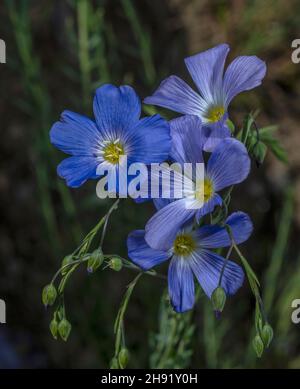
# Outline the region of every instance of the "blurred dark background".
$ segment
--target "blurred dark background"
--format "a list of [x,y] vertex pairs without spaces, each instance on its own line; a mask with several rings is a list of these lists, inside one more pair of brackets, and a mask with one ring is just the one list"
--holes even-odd
[[[65,108],[91,116],[93,90],[103,83],[132,84],[142,98],[150,94],[164,77],[176,73],[189,81],[183,58],[223,42],[231,44],[230,60],[237,55],[256,55],[267,61],[268,73],[261,87],[237,97],[231,107],[231,117],[239,127],[246,113],[259,109],[258,125],[279,124],[278,138],[287,151],[289,164],[282,164],[270,152],[263,167],[257,168],[253,163],[251,177],[234,192],[231,210],[240,209],[249,213],[254,222],[256,232],[242,249],[259,276],[269,318],[275,332],[274,342],[261,359],[257,360],[251,347],[254,302],[246,282],[240,292],[229,301],[221,321],[215,321],[209,301],[201,297],[193,314],[173,317],[180,338],[179,324],[189,320],[195,325],[192,336],[183,333],[185,351],[180,359],[175,350],[160,360],[154,356],[160,333],[158,321],[160,297],[166,285],[163,281],[145,276],[135,289],[125,320],[127,345],[131,352],[130,367],[271,367],[300,368],[300,327],[291,322],[291,301],[300,297],[300,247],[298,238],[300,222],[300,145],[299,122],[300,66],[291,62],[291,42],[300,36],[300,1],[268,0],[264,1],[158,0],[113,0],[7,1],[0,4],[0,38],[6,41],[7,64],[0,64],[1,85],[0,94],[1,140],[0,200],[1,217],[0,228],[0,297],[7,302],[7,324],[0,324],[0,367],[45,368],[92,368],[107,367],[113,353],[113,323],[125,288],[135,275],[131,270],[123,270],[119,273],[107,270],[88,276],[85,269],[78,270],[67,285],[66,304],[73,330],[67,343],[52,340],[48,327],[51,316],[41,305],[41,290],[59,267],[63,257],[74,249],[110,206],[110,201],[100,201],[95,194],[95,182],[91,182],[78,189],[69,190],[56,175],[56,165],[64,156],[49,144],[49,128]],[[104,250],[126,256],[125,238],[132,229],[142,228],[154,211],[152,204],[137,205],[127,199],[111,217]]]

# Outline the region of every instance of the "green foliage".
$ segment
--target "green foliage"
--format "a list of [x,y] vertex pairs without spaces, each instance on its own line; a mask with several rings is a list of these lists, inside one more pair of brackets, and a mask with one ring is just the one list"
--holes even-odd
[[153,368],[163,369],[170,368],[186,368],[189,366],[193,352],[193,347],[192,340],[194,335],[195,327],[192,320],[193,318],[193,312],[191,311],[181,314],[175,313],[170,304],[167,293],[166,291],[162,296],[160,305],[159,316],[159,328],[157,334],[152,334],[150,338],[151,351],[150,356],[150,367]]
[[276,139],[274,134],[278,130],[278,126],[267,126],[269,127],[264,127],[259,129],[259,135],[260,143],[262,144],[272,152],[278,160],[284,163],[288,163],[288,159],[286,151],[284,149],[280,143],[281,142],[277,139]]
[[278,130],[278,126],[270,126],[258,128],[255,120],[257,113],[253,114],[250,114],[245,118],[244,123],[242,130],[238,133],[237,137],[245,144],[250,154],[260,166],[264,161],[268,150],[270,150],[278,160],[284,163],[288,163],[288,160],[286,152],[275,135]]
[[134,6],[132,0],[121,0],[124,12],[129,22],[135,37],[138,43],[139,48],[140,56],[142,60],[145,77],[146,82],[149,86],[153,86],[156,77],[155,72],[155,68],[153,63],[153,59],[151,45],[151,40],[150,36],[148,32],[144,30]]
[[[115,340],[115,349],[114,356],[113,360],[116,360],[119,364],[119,368],[124,368],[126,365],[124,361],[124,352],[123,350],[125,347],[124,323],[124,317],[130,298],[135,287],[138,281],[142,274],[141,271],[129,285],[128,284],[127,290],[121,303],[116,319],[114,326]],[[122,347],[123,344],[123,348]]]
[[[56,152],[49,142],[49,130],[52,124],[55,120],[52,115],[52,109],[49,91],[45,83],[39,58],[36,53],[32,38],[31,23],[28,6],[18,4],[14,1],[6,1],[8,11],[10,19],[15,35],[15,40],[19,58],[20,77],[23,84],[26,95],[23,100],[19,101],[23,107],[27,107],[26,112],[32,119],[34,131],[32,139],[33,149],[37,160],[34,164],[38,189],[41,211],[43,215],[48,235],[52,237],[52,242],[55,254],[59,251],[60,242],[54,206],[54,202],[51,196],[52,172],[55,171],[58,161]],[[54,182],[63,204],[66,215],[66,220],[70,222],[70,230],[74,239],[77,240],[81,233],[81,229],[76,219],[76,209],[68,188],[63,184],[59,178],[55,178]]]
[[275,300],[277,287],[285,256],[285,252],[287,247],[290,230],[293,217],[294,213],[294,191],[292,187],[287,187],[285,194],[284,202],[279,221],[277,229],[277,234],[268,268],[267,268],[265,276],[265,284],[266,286],[264,294],[264,298],[267,310],[271,309]]

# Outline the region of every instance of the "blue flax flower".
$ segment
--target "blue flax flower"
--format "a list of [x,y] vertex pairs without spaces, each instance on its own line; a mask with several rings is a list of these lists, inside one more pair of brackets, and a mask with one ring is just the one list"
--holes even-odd
[[[166,249],[173,240],[175,235],[180,227],[194,217],[198,222],[200,218],[212,212],[217,205],[222,206],[222,199],[218,192],[232,185],[237,184],[245,180],[249,173],[250,169],[250,159],[244,145],[236,139],[230,138],[222,140],[210,156],[204,170],[204,176],[200,177],[201,184],[198,177],[194,175],[192,177],[185,174],[174,172],[174,188],[184,186],[183,195],[181,199],[173,200],[161,199],[157,201],[164,205],[148,222],[145,229],[146,233],[145,238],[148,244],[155,249]],[[202,145],[205,140],[202,129],[201,121],[197,116],[187,115],[170,121],[172,143],[170,155],[172,159],[181,164],[185,162],[190,163],[194,166],[193,173],[197,172],[196,163],[203,163]]]
[[[211,298],[212,292],[218,287],[222,271],[221,285],[224,289],[227,295],[232,295],[243,285],[244,275],[242,268],[234,262],[226,259],[210,250],[230,246],[231,242],[228,232],[225,227],[214,225],[205,225],[193,231],[190,226],[180,229],[171,243],[165,250],[155,250],[148,245],[145,239],[145,230],[139,230],[133,231],[128,237],[127,242],[129,258],[142,269],[146,271],[170,259],[170,263],[168,271],[168,286],[171,303],[175,311],[179,312],[183,312],[193,308],[195,298],[194,285],[194,278],[195,276],[206,295]],[[226,224],[230,226],[234,240],[238,244],[244,242],[249,238],[253,228],[250,218],[245,213],[237,212],[230,215],[226,220]]]
[[197,88],[199,93],[197,93],[186,83],[178,77],[173,75],[165,79],[160,85],[153,95],[148,97],[143,101],[146,103],[164,107],[183,114],[189,114],[199,116],[212,136],[208,140],[205,149],[210,152],[216,146],[220,139],[230,136],[230,132],[226,124],[228,106],[234,97],[241,92],[252,89],[260,85],[263,78],[266,72],[266,64],[256,56],[239,56],[229,65],[224,74],[224,66],[226,58],[230,49],[227,44],[220,44],[220,45],[185,59],[185,63],[190,74]]
[[82,115],[68,111],[64,111],[61,116],[61,120],[55,123],[51,129],[50,136],[51,142],[58,148],[71,156],[60,163],[57,170],[60,177],[64,178],[70,187],[80,187],[86,180],[98,178],[97,169],[100,164],[108,171],[112,170],[117,174],[119,167],[119,160],[121,156],[126,156],[128,165],[134,162],[139,162],[147,164],[162,162],[168,157],[170,146],[169,124],[158,115],[140,119],[141,111],[141,105],[140,100],[131,86],[123,86],[117,87],[110,84],[106,84],[96,90],[93,106],[95,121]]

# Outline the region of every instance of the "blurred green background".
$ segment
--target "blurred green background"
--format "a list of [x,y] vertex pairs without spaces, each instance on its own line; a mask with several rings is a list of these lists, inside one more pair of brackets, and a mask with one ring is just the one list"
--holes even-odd
[[[267,61],[268,73],[261,87],[237,97],[231,107],[231,116],[239,127],[246,112],[260,108],[257,125],[279,124],[278,137],[288,152],[289,164],[284,166],[269,154],[263,167],[257,168],[253,163],[251,177],[234,191],[231,210],[240,209],[249,213],[254,222],[255,230],[249,242],[241,248],[259,276],[268,315],[275,332],[274,342],[261,359],[257,360],[251,347],[254,302],[247,284],[228,303],[221,321],[215,321],[210,303],[202,296],[193,312],[180,316],[163,309],[159,311],[161,296],[166,286],[164,281],[144,276],[135,289],[125,319],[127,345],[132,355],[129,367],[258,368],[300,368],[300,327],[291,322],[291,301],[300,297],[300,247],[298,238],[300,223],[300,145],[299,122],[300,66],[291,62],[291,41],[300,37],[300,1],[268,0],[264,1],[158,0],[109,0],[7,1],[0,4],[0,38],[5,40],[7,48],[7,64],[0,64],[1,85],[0,94],[1,135],[0,206],[1,211],[0,234],[0,295],[7,303],[7,325],[0,325],[0,367],[47,368],[106,368],[113,354],[113,322],[126,287],[135,275],[129,269],[117,273],[107,269],[88,277],[84,268],[74,274],[67,288],[66,304],[73,331],[67,343],[53,341],[48,329],[50,315],[41,304],[41,290],[60,266],[61,259],[78,245],[83,237],[107,210],[111,202],[98,200],[95,194],[95,182],[91,182],[78,189],[69,190],[56,175],[56,165],[64,156],[51,146],[48,135],[50,127],[65,108],[91,116],[93,90],[103,83],[129,84],[135,87],[142,98],[152,93],[162,79],[171,74],[177,74],[190,81],[183,60],[185,56],[196,53],[223,42],[231,44],[230,58],[244,54],[254,54]],[[127,199],[111,217],[104,250],[126,256],[126,236],[133,229],[142,228],[154,211],[152,204],[138,205]]]

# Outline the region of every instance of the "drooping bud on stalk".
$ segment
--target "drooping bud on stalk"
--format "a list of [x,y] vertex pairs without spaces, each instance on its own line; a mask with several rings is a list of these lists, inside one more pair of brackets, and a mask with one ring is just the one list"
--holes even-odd
[[71,266],[66,266],[69,265],[73,262],[73,258],[72,255],[67,255],[63,260],[61,264],[62,269],[61,272],[62,275],[65,275],[68,271],[70,267]]
[[119,366],[118,361],[116,357],[115,357],[111,360],[110,365],[110,369],[119,369]]
[[118,359],[120,367],[123,369],[127,366],[129,361],[129,357],[130,357],[128,349],[124,348],[123,347],[119,353],[118,358]]
[[253,347],[256,353],[259,358],[261,357],[264,349],[264,345],[262,340],[260,336],[257,334],[254,338],[252,343],[253,345]]
[[268,323],[264,325],[261,332],[262,340],[264,344],[265,347],[269,347],[270,344],[273,338],[273,330],[271,326]]
[[57,292],[55,286],[52,284],[50,284],[45,286],[42,292],[42,301],[45,306],[45,307],[53,305],[55,301],[57,296]]
[[56,317],[54,317],[50,323],[49,327],[50,329],[50,331],[54,339],[57,340],[58,327],[58,323],[56,319]]
[[64,318],[64,319],[61,320],[58,325],[58,330],[59,334],[64,341],[68,341],[67,340],[70,334],[72,326],[68,320]]
[[92,273],[96,271],[102,264],[104,260],[104,256],[102,250],[99,248],[92,253],[88,261],[87,270],[90,273]]
[[122,265],[122,260],[120,258],[116,257],[112,258],[111,258],[108,265],[109,265],[110,268],[115,271],[120,271],[122,269],[123,263]]
[[214,311],[216,312],[217,316],[218,317],[223,310],[225,305],[226,299],[226,294],[224,289],[220,286],[218,286],[213,292],[211,298],[212,303]]

